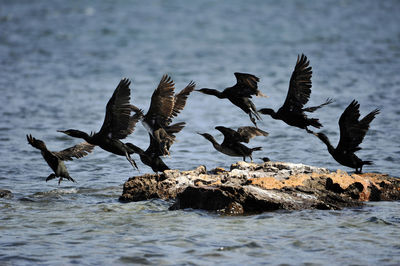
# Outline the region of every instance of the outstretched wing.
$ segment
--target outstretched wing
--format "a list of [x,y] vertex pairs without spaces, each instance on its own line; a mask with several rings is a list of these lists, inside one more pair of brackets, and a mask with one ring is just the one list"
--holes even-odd
[[104,122],[98,134],[106,135],[112,138],[120,139],[124,139],[128,135],[133,132],[133,126],[131,122],[131,111],[136,108],[130,104],[130,90],[129,86],[131,82],[130,83],[129,79],[124,78],[120,82],[107,104],[106,109],[106,113]]
[[224,135],[224,139],[221,145],[223,145],[227,146],[232,144],[233,143],[237,143],[242,141],[242,138],[240,134],[236,131],[230,128],[225,127],[221,126],[218,126],[214,128],[218,130]]
[[235,95],[239,97],[251,97],[252,95],[261,96],[266,96],[258,90],[258,86],[259,78],[254,75],[245,73],[240,73],[236,72],[234,74],[237,80],[237,83],[232,87],[226,88],[223,93],[231,94]]
[[133,133],[136,125],[139,120],[144,116],[143,111],[135,106],[131,105],[131,110],[136,113],[130,117],[128,124],[128,126],[126,129],[126,130],[121,131],[121,134],[125,134],[127,136]]
[[269,133],[258,128],[254,127],[246,126],[247,127],[242,127],[238,128],[237,132],[240,136],[241,138],[241,142],[249,143],[250,139],[251,139],[257,136],[268,136],[269,134]]
[[376,109],[367,115],[361,120],[359,122],[360,114],[359,110],[360,104],[354,99],[345,110],[342,114],[339,120],[340,134],[340,139],[338,144],[337,149],[341,150],[345,150],[351,152],[357,151],[361,149],[359,146],[362,142],[369,128],[369,125],[375,117],[379,113],[379,109]]
[[174,87],[175,85],[172,79],[168,75],[164,75],[161,80],[158,86],[154,92],[151,98],[151,102],[150,107],[144,118],[146,120],[156,120],[161,123],[166,123],[170,117],[173,111],[174,105]]
[[73,160],[72,156],[79,159],[91,153],[95,146],[86,142],[83,142],[76,145],[61,151],[57,152],[53,152],[54,155],[61,160],[65,161],[67,160],[68,161]]
[[174,104],[172,112],[171,117],[176,117],[180,112],[185,107],[186,101],[189,95],[194,89],[196,85],[192,80],[185,88],[176,95],[175,96]]
[[309,61],[303,53],[301,56],[302,57],[298,56],[296,65],[294,70],[291,75],[289,87],[286,99],[282,107],[280,107],[284,109],[290,111],[301,111],[304,105],[308,102],[311,92],[312,82],[311,83],[312,72],[312,68],[313,67],[309,66]]

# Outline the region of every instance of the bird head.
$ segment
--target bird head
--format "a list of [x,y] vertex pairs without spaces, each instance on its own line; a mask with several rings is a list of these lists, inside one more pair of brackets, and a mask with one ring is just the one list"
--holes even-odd
[[26,135],[29,145],[30,144],[34,147],[38,149],[43,150],[47,149],[45,143],[42,141],[33,137],[29,134],[30,135]]
[[210,134],[206,133],[196,133],[204,137],[205,138],[210,141],[214,141],[213,135],[212,137]]

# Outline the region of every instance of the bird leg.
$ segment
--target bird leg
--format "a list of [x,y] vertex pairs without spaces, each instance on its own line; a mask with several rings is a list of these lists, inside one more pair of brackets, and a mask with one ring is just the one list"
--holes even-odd
[[135,162],[130,156],[128,152],[125,152],[125,155],[127,159],[133,167],[137,169],[138,170],[139,170]]
[[257,126],[255,118],[253,117],[251,111],[249,114],[250,119],[255,126],[257,128],[259,127]]
[[361,165],[359,169],[357,168],[356,167],[355,173],[357,174],[361,174],[362,172],[362,167]]

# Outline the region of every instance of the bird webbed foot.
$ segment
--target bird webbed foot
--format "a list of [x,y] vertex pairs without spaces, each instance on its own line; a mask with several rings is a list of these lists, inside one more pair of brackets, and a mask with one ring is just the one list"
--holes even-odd
[[255,126],[257,129],[258,127],[256,123],[256,120],[251,114],[250,112],[249,115],[250,119]]
[[50,174],[46,179],[46,182],[48,182],[48,181],[53,179],[56,178],[56,175],[54,173]]

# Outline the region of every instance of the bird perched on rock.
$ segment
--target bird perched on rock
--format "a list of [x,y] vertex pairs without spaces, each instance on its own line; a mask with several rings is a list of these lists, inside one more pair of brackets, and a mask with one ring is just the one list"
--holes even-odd
[[40,150],[43,157],[47,163],[54,172],[47,177],[46,182],[57,177],[59,177],[58,185],[64,178],[73,182],[76,182],[70,175],[63,161],[69,161],[74,159],[71,157],[80,158],[85,156],[93,150],[94,146],[86,142],[80,143],[74,146],[58,152],[49,151],[43,141],[35,138],[30,135],[26,135],[29,144],[35,148]]
[[347,167],[354,168],[356,173],[361,173],[363,165],[371,165],[373,161],[364,161],[359,158],[355,154],[356,151],[361,150],[359,146],[362,142],[369,128],[369,125],[375,117],[380,112],[377,108],[360,120],[359,103],[355,100],[353,100],[342,114],[339,120],[340,134],[339,142],[336,148],[334,148],[325,134],[321,133],[312,133],[327,145],[328,151],[337,162]]
[[258,86],[259,78],[251,74],[241,73],[236,72],[234,74],[237,80],[237,82],[234,86],[226,88],[222,92],[214,89],[204,88],[197,90],[202,93],[215,96],[221,99],[225,98],[231,101],[235,105],[242,109],[245,113],[249,115],[251,121],[257,128],[256,119],[260,120],[261,118],[257,111],[255,106],[253,102],[251,101],[252,95],[259,96],[268,97],[262,93],[258,90]]
[[181,131],[185,125],[185,122],[176,123],[171,125],[173,118],[177,116],[180,112],[185,107],[186,101],[189,95],[195,88],[195,83],[192,81],[181,91],[177,94],[174,94],[175,86],[174,81],[168,75],[164,75],[161,80],[158,86],[152,94],[150,106],[148,111],[143,118],[142,123],[149,133],[151,139],[150,141],[151,153],[147,154],[158,154],[158,156],[162,156],[169,155],[169,150],[175,139],[175,134]]
[[265,115],[269,115],[274,119],[281,120],[289,125],[303,129],[304,129],[309,133],[314,133],[307,128],[310,126],[317,128],[323,127],[322,126],[317,118],[308,118],[305,112],[313,112],[318,109],[333,102],[331,99],[327,99],[326,102],[318,106],[313,107],[303,108],[306,103],[308,102],[310,97],[312,84],[311,80],[312,74],[312,68],[309,64],[309,61],[303,53],[300,57],[298,56],[296,65],[290,79],[289,87],[286,99],[283,105],[279,108],[277,112],[269,108],[264,108],[257,111],[260,113]]
[[240,142],[247,143],[256,136],[268,136],[268,133],[260,129],[253,127],[241,127],[236,131],[230,128],[219,126],[214,128],[218,130],[225,136],[223,141],[220,145],[214,138],[214,137],[207,133],[198,133],[211,142],[213,146],[216,150],[229,156],[238,157],[243,157],[244,162],[246,157],[248,157],[252,160],[252,152],[257,151],[262,149],[261,147],[249,148]]
[[[143,115],[142,111],[136,107],[130,104],[130,87],[129,89],[130,81],[125,78],[121,80],[107,104],[104,122],[99,132],[88,134],[79,130],[71,129],[63,131],[61,130],[58,131],[70,136],[83,139],[90,144],[98,146],[105,150],[114,154],[126,157],[133,167],[137,168],[135,161],[129,156],[134,152],[130,148],[121,141],[134,131],[134,127]],[[131,116],[131,112],[136,113]]]

